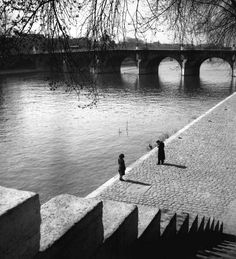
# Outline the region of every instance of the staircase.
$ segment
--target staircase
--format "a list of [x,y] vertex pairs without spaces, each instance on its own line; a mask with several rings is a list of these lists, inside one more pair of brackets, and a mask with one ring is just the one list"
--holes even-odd
[[223,233],[222,238],[219,242],[212,245],[204,249],[197,251],[196,256],[195,258],[199,258],[204,259],[208,258],[215,259],[223,258],[224,259],[235,259],[236,257],[236,237],[231,235],[224,234]]
[[164,258],[168,259],[177,258],[185,259],[206,258],[236,258],[236,237],[223,232],[223,223],[215,219],[182,213],[175,213],[166,209],[114,201],[89,198],[81,198],[67,194],[56,196],[40,207],[38,194],[0,187],[1,200],[0,213],[0,259],[6,259],[73,259],[101,259]]
[[[131,204],[107,200],[103,200],[80,198],[70,195],[61,195],[52,199],[41,207],[42,222],[41,225],[41,239],[40,250],[36,257],[37,259],[54,258],[93,258],[97,259],[112,258],[120,258],[125,259],[136,258],[199,258],[196,256],[207,256],[210,246],[222,243],[225,237],[223,233],[223,223],[210,218],[202,217],[185,213],[177,214],[168,210],[164,210],[154,207]],[[85,211],[83,207],[88,208],[87,204],[100,208],[99,213]],[[49,236],[52,232],[55,239],[45,238],[45,229],[50,229]],[[67,222],[72,221],[66,231],[60,231],[66,227],[63,224],[66,216]],[[81,208],[82,216],[78,216],[78,209],[71,212],[73,207]],[[88,218],[90,213],[90,224],[89,219],[86,224],[80,222]],[[70,232],[74,233],[74,236],[70,236]],[[80,224],[82,227],[75,227]],[[55,219],[56,223],[52,223]]]

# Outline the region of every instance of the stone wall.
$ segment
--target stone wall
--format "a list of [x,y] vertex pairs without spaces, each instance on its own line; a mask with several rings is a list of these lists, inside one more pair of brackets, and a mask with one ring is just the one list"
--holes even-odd
[[[191,217],[186,213],[180,215],[166,210],[162,211],[155,207],[151,207],[106,200],[100,200],[96,198],[81,198],[67,194],[56,196],[40,207],[39,196],[35,193],[11,189],[0,187],[0,259],[23,259],[27,258],[42,259],[64,258],[68,259],[73,258],[133,258],[134,254],[136,259],[144,252],[155,250],[155,251],[161,253],[167,252],[162,249],[170,245],[174,250],[186,245],[186,237],[191,234],[191,240],[202,239],[202,234],[210,240],[213,238],[213,234],[217,236],[222,233],[223,224],[210,218],[198,218],[196,215]],[[157,243],[161,246],[156,247]],[[185,243],[180,243],[184,240]]]
[[39,251],[40,237],[40,222],[41,224],[40,209],[39,196],[34,193],[22,191],[0,187],[0,258],[3,259],[12,258],[10,259],[19,258],[31,258]]

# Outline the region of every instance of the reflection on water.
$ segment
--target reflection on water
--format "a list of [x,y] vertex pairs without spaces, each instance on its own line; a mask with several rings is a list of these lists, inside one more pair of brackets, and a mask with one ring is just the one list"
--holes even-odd
[[62,88],[52,92],[48,88],[43,75],[38,74],[24,75],[12,75],[2,76],[0,80],[0,150],[1,154],[0,159],[1,166],[0,173],[0,179],[1,185],[38,192],[43,202],[60,193],[69,193],[81,196],[85,196],[117,173],[117,158],[120,153],[124,153],[126,157],[126,165],[131,164],[147,151],[148,143],[153,145],[160,135],[171,135],[235,90],[235,85],[231,78],[228,67],[224,64],[212,67],[208,62],[202,65],[200,78],[181,78],[179,68],[174,62],[163,62],[159,70],[159,75],[146,75],[138,76],[133,67],[126,68],[126,73],[118,75],[100,75],[96,77],[102,97],[96,108],[90,109],[78,109],[77,104],[77,96],[66,93]]

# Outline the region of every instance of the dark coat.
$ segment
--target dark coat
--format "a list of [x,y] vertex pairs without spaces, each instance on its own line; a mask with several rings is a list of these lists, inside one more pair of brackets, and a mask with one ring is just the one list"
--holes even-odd
[[120,175],[125,175],[126,165],[125,167],[125,162],[123,158],[119,158],[118,160],[118,164],[119,166],[118,171]]
[[165,146],[163,142],[161,141],[158,146],[158,159],[161,160],[165,160],[165,153],[164,148]]

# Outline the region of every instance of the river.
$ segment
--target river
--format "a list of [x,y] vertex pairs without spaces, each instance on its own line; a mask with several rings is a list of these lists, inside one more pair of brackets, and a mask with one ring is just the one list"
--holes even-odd
[[176,62],[167,61],[160,64],[159,75],[148,75],[138,76],[135,67],[122,68],[121,75],[103,75],[98,78],[98,86],[103,96],[99,101],[97,107],[90,109],[79,109],[76,95],[72,93],[68,94],[62,88],[52,92],[48,86],[43,75],[39,73],[1,75],[0,83],[0,185],[7,187],[32,191],[40,194],[41,203],[45,202],[54,196],[63,193],[67,193],[84,197],[112,177],[117,173],[117,161],[119,153],[124,153],[127,167],[148,151],[148,144],[154,145],[157,138],[170,136],[234,91],[235,87],[231,77],[230,67],[226,63],[206,62],[202,65],[199,79],[190,77],[185,80],[181,79],[180,70]]

